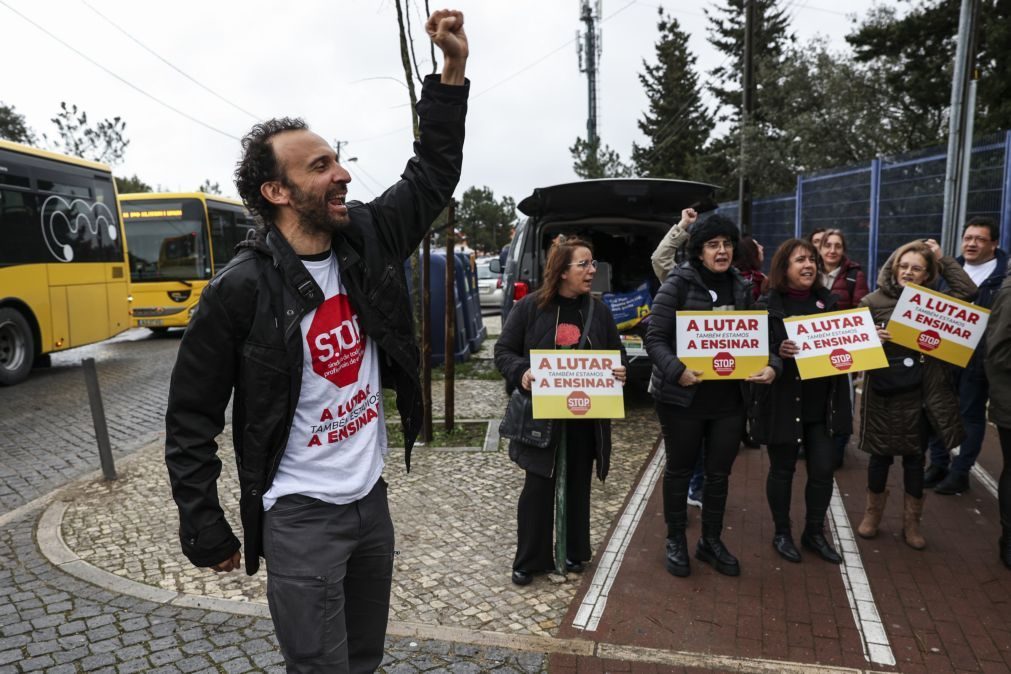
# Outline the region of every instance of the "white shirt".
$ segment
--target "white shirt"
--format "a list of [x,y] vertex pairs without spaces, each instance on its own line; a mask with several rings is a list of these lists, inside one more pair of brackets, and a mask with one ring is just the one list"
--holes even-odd
[[977,265],[966,262],[963,267],[964,270],[970,277],[977,286],[981,285],[996,269],[997,261],[996,257],[987,262]]
[[358,315],[351,306],[341,281],[335,255],[323,261],[302,261],[324,293],[325,301],[303,318],[300,324],[303,341],[303,367],[301,392],[285,449],[272,485],[263,496],[264,509],[269,510],[280,496],[300,494],[336,504],[352,503],[366,496],[381,476],[388,449],[381,388],[377,344],[358,329]]

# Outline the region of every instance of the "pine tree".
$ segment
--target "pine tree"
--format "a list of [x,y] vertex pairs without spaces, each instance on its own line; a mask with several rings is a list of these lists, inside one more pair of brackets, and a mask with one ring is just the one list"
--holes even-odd
[[638,76],[649,100],[649,109],[638,122],[638,127],[650,142],[646,145],[633,144],[632,161],[639,175],[657,177],[674,177],[688,179],[702,179],[699,157],[713,130],[714,122],[702,101],[698,78],[695,68],[696,58],[688,48],[688,34],[681,30],[678,19],[668,16],[661,8],[657,25],[660,37],[655,46],[656,64],[643,62],[644,72]]

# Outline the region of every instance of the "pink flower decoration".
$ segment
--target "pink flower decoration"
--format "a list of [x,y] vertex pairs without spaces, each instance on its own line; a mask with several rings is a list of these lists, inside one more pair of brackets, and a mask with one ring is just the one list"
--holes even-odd
[[571,347],[576,345],[580,338],[580,331],[578,327],[571,324],[563,323],[558,325],[556,335],[556,345],[563,347]]

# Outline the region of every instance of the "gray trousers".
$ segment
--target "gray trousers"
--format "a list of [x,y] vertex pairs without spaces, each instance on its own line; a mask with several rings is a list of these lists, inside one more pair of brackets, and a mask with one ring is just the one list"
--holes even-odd
[[278,641],[289,673],[331,672],[342,673],[374,672],[382,662],[389,609],[394,552],[394,530],[388,507],[385,481],[381,477],[369,494],[358,501],[347,505],[335,505],[302,495],[284,496],[265,514],[263,536],[268,575],[267,598]]

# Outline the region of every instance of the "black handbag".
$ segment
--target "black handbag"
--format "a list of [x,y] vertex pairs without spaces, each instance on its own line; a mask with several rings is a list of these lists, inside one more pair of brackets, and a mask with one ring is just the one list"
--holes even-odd
[[922,386],[924,354],[911,352],[907,355],[893,356],[888,356],[888,368],[873,370],[870,374],[870,385],[875,394],[883,396],[892,396],[916,390]]
[[[563,419],[534,419],[531,393],[517,386],[512,392],[499,428],[499,436],[527,445],[543,449],[552,445],[555,439],[557,424]],[[588,332],[594,309],[594,303],[591,297],[584,322],[582,333],[577,349],[582,349],[588,339]]]

